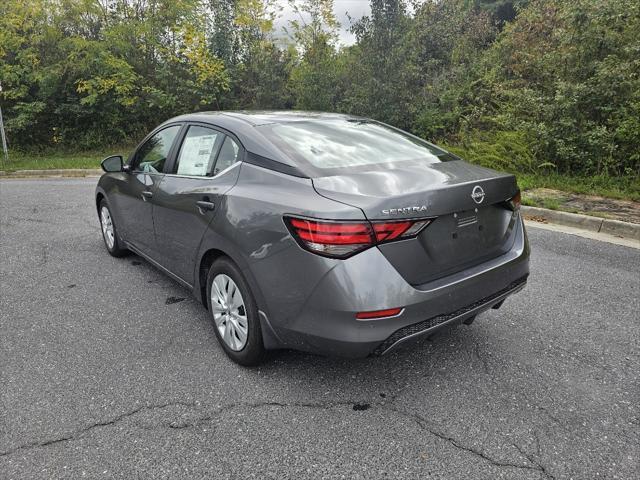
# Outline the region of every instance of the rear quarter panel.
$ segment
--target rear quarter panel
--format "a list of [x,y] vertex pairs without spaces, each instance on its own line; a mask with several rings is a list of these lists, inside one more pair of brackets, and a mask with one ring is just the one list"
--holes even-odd
[[[365,215],[358,209],[323,197],[316,193],[310,180],[299,178],[276,172],[243,162],[237,184],[227,193],[221,206],[221,210],[207,229],[200,247],[198,258],[202,259],[206,252],[212,249],[218,249],[229,255],[241,269],[250,284],[260,308],[274,322],[286,325],[299,311],[317,284],[339,261],[319,256],[303,250],[291,236],[283,221],[283,215],[290,214],[319,218],[363,220]],[[198,283],[196,291],[202,287]],[[199,273],[200,265],[199,261],[197,267]]]

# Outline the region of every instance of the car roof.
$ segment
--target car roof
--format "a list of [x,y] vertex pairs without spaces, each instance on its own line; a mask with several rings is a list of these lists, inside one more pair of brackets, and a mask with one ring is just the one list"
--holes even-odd
[[363,117],[337,113],[307,111],[287,110],[239,110],[237,111],[211,111],[199,112],[180,116],[172,119],[174,121],[179,119],[185,121],[221,122],[226,123],[233,119],[245,122],[250,125],[255,126],[268,124],[301,121],[316,121],[321,122],[325,120],[336,119],[360,119]]
[[[274,110],[267,110],[255,111],[245,110],[243,111],[209,111],[187,114],[175,117],[164,122],[161,126],[178,122],[190,122],[208,124],[228,131],[235,135],[249,153],[285,165],[286,169],[274,168],[274,169],[291,173],[297,176],[309,177],[311,173],[302,170],[297,162],[270,141],[257,126],[272,124],[303,121],[310,122],[320,122],[339,119],[347,120],[364,119],[357,116],[335,113],[286,110],[282,111]],[[270,164],[274,167],[278,166]]]

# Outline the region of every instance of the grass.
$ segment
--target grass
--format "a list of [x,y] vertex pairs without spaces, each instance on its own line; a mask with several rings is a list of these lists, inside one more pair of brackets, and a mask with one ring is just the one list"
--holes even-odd
[[[597,195],[610,198],[640,201],[640,178],[628,176],[617,177],[609,176],[597,176],[589,177],[564,175],[552,173],[548,174],[517,174],[518,182],[522,190],[527,190],[535,188],[550,188],[572,193]],[[108,147],[99,151],[72,153],[33,154],[18,152],[12,152],[8,163],[0,162],[0,170],[12,171],[34,169],[68,169],[72,168],[89,169],[99,169],[101,160],[109,155],[119,153],[126,154],[133,149],[129,146],[119,147]],[[550,200],[548,205],[538,205],[546,208],[557,209],[562,208],[559,204]],[[527,204],[526,194],[523,202]]]
[[529,190],[535,188],[549,188],[572,193],[594,195],[610,198],[628,200],[640,201],[640,180],[638,177],[626,176],[591,176],[593,177],[563,175],[550,173],[552,174],[517,174],[518,184],[522,190]]
[[529,196],[525,193],[523,194],[521,199],[522,205],[528,206],[539,207],[548,209],[553,210],[562,210],[562,206],[561,202],[556,199],[550,198],[539,198],[536,196]]
[[100,169],[100,162],[106,157],[112,154],[125,154],[131,151],[131,147],[117,147],[113,148],[106,148],[100,151],[95,151],[71,153],[38,154],[18,152],[11,152],[9,156],[9,161],[0,160],[0,170],[8,171],[25,170],[79,169]]

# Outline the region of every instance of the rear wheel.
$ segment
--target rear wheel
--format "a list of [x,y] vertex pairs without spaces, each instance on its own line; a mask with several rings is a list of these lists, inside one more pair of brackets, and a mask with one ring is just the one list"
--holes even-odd
[[99,216],[103,238],[106,247],[109,253],[110,254],[115,257],[121,257],[129,253],[127,249],[122,247],[118,238],[115,224],[108,205],[105,199],[102,199],[99,206]]
[[256,301],[238,267],[229,259],[224,257],[217,260],[212,264],[207,279],[207,300],[218,340],[227,355],[236,363],[247,366],[257,365],[263,361],[265,353]]

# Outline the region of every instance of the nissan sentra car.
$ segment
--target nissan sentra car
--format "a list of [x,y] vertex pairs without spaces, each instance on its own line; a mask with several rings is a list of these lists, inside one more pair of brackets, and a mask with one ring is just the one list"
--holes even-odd
[[347,115],[288,111],[284,112],[217,112],[183,115],[164,122],[147,136],[125,162],[122,156],[107,157],[101,164],[105,172],[96,188],[96,204],[106,248],[113,257],[134,252],[193,292],[209,311],[219,344],[231,359],[246,366],[261,363],[267,350],[287,348],[329,355],[356,357],[384,354],[414,338],[429,336],[445,326],[462,322],[470,324],[479,312],[501,306],[506,297],[523,288],[529,273],[529,248],[520,210],[520,193],[514,176],[467,163],[454,155],[419,138],[378,121]]

